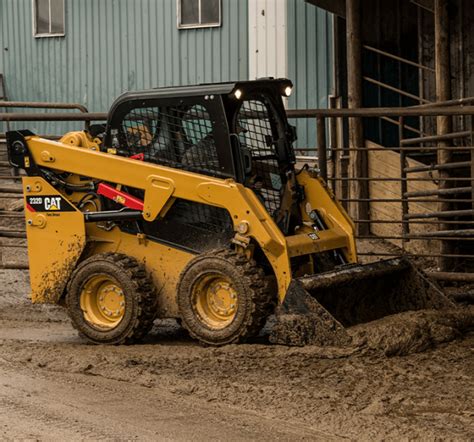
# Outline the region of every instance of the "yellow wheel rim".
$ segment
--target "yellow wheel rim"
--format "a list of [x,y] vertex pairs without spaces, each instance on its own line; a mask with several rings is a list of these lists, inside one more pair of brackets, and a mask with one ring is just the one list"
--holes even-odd
[[237,311],[238,303],[238,299],[237,292],[229,279],[221,275],[216,274],[212,275],[203,275],[194,285],[192,291],[192,302],[194,310],[202,322],[210,328],[216,330],[222,329],[229,325],[234,319]]
[[102,274],[91,277],[86,283],[81,291],[80,300],[80,305],[86,320],[93,326],[99,329],[110,329],[114,328],[120,323],[124,316],[125,312],[125,297],[123,291],[118,283],[113,278]]

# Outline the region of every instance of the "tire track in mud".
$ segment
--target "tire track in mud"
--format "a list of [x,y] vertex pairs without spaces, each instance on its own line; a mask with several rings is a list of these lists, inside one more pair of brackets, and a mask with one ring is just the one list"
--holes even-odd
[[[297,439],[306,438],[326,440],[332,435],[343,435],[353,439],[420,438],[474,439],[474,370],[474,334],[467,329],[459,330],[455,320],[431,313],[410,313],[386,319],[352,331],[359,344],[354,348],[290,348],[256,343],[215,348],[204,348],[191,341],[181,329],[160,321],[143,345],[115,347],[89,346],[77,337],[63,311],[56,307],[32,306],[23,295],[11,289],[7,299],[0,298],[0,361],[0,379],[4,379],[3,369],[22,373],[35,380],[47,379],[55,392],[65,383],[75,382],[79,391],[86,391],[91,397],[121,392],[139,412],[132,410],[136,422],[130,423],[123,409],[109,425],[119,425],[124,437],[156,438],[151,418],[168,425],[171,436],[189,438],[199,431],[223,435],[217,430],[224,422],[230,434],[252,438]],[[83,398],[83,408],[100,414],[103,408],[99,402]],[[91,417],[79,414],[86,423],[84,432],[96,427]],[[147,406],[164,409],[149,416]],[[73,413],[83,413],[74,404],[66,403]],[[222,416],[219,421],[208,415]]]
[[[86,413],[82,416],[75,412],[79,406],[72,405],[67,401],[57,397],[52,389],[50,383],[45,383],[40,376],[31,377],[22,373],[23,369],[19,367],[15,368],[4,359],[0,357],[0,421],[7,420],[11,432],[16,433],[15,438],[33,438],[39,440],[48,434],[48,439],[61,440],[112,440],[110,432],[104,430],[103,425],[92,421],[90,414]],[[73,399],[74,395],[66,388],[67,393],[63,396]],[[130,439],[132,435],[128,434],[126,439]]]
[[[15,423],[11,431],[21,432],[13,437],[18,438],[30,438],[39,439],[42,434],[50,434],[52,438],[72,440],[82,440],[86,439],[103,440],[111,440],[110,435],[103,433],[101,429],[91,427],[86,424],[49,413],[43,410],[37,405],[27,404],[18,399],[13,399],[0,393],[0,412],[2,416],[1,420],[7,420],[11,423]],[[30,429],[17,427],[18,423],[27,421]]]
[[[321,440],[334,440],[331,435],[306,426],[294,427],[289,423],[266,419],[248,412],[176,399],[164,392],[98,377],[38,370],[34,373],[7,363],[9,367],[5,370],[5,362],[0,362],[0,378],[8,374],[14,380],[10,388],[0,387],[0,434],[2,419],[19,423],[17,427],[7,427],[7,436],[16,438],[35,437],[57,440],[206,440],[288,440],[302,439]],[[27,430],[20,424],[25,421],[29,423]],[[34,382],[35,386],[32,390],[30,382]]]
[[[175,400],[194,403],[197,408],[213,406],[227,413],[246,411],[274,421],[277,428],[284,422],[295,427],[305,427],[326,435],[331,434],[346,435],[352,438],[365,437],[452,437],[463,438],[474,434],[472,418],[473,397],[466,397],[466,389],[474,387],[473,335],[431,351],[408,356],[387,358],[379,353],[327,348],[290,348],[257,344],[233,345],[220,348],[204,348],[192,342],[178,330],[156,329],[145,345],[114,347],[102,347],[87,345],[67,334],[64,323],[33,324],[29,339],[16,323],[14,330],[8,330],[8,321],[0,324],[0,352],[7,364],[24,367],[31,373],[61,377],[66,373],[87,378],[94,382],[118,381],[124,390],[138,386],[167,395]],[[63,334],[62,340],[57,338],[60,329]],[[48,341],[47,335],[56,336]],[[438,419],[442,411],[443,419]]]

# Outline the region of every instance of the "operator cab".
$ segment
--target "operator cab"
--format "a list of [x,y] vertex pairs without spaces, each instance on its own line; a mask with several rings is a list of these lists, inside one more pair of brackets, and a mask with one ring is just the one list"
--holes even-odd
[[[253,81],[161,88],[138,92],[128,92],[119,97],[112,105],[106,127],[102,149],[111,153],[165,166],[224,179],[231,178],[251,189],[286,234],[289,228],[288,208],[282,210],[288,180],[293,176],[294,158],[292,143],[295,138],[294,128],[288,124],[282,98],[291,94],[292,83],[285,79],[262,79]],[[206,250],[227,245],[234,234],[233,223],[225,209],[185,200],[176,199],[164,218],[151,223],[122,224],[121,228],[135,234],[139,230],[149,237],[200,253]],[[140,190],[127,189],[140,198]]]
[[223,178],[231,178],[253,189],[271,214],[277,210],[287,178],[287,172],[293,169],[294,153],[291,145],[295,138],[294,128],[288,124],[282,98],[291,94],[292,82],[286,79],[259,79],[261,80],[153,89],[139,92],[128,92],[119,97],[111,107],[104,140],[104,149],[117,154],[188,171]]

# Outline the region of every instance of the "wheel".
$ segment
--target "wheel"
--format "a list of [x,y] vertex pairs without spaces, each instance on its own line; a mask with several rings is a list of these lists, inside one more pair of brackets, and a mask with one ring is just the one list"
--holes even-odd
[[268,316],[274,308],[276,303],[276,295],[271,293],[270,285],[262,270],[253,261],[249,261],[243,256],[231,250],[226,249],[209,252],[201,255],[190,261],[181,274],[177,292],[177,301],[183,325],[189,332],[191,336],[206,344],[213,345],[222,345],[242,341],[257,334],[263,326]]
[[85,337],[93,343],[116,344],[130,344],[144,337],[152,327],[156,311],[156,295],[153,284],[146,274],[144,267],[133,258],[120,254],[109,253],[95,255],[85,260],[75,269],[69,282],[66,297],[66,305],[74,327]]

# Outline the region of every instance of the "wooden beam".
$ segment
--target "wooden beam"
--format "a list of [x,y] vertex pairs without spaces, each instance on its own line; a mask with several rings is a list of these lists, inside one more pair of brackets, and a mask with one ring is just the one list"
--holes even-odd
[[306,2],[335,14],[345,19],[346,13],[346,0],[306,0]]
[[[348,99],[348,107],[351,109],[362,107],[362,84],[361,51],[360,4],[360,0],[346,0],[346,33],[347,55]],[[350,194],[350,199],[362,199],[366,201],[355,202],[350,204],[349,209],[351,216],[355,219],[370,219],[369,214],[369,186],[367,180],[357,181],[351,181]],[[350,152],[350,175],[355,178],[362,177],[368,177],[368,157],[366,150]],[[362,120],[359,118],[349,118],[349,148],[359,148],[365,146],[363,134]],[[369,223],[358,224],[358,233],[364,235],[369,234]]]
[[[446,101],[451,99],[451,72],[450,74],[449,32],[448,0],[435,0],[434,5],[435,41],[435,71],[436,97],[437,101]],[[452,118],[448,116],[439,116],[437,119],[437,135],[445,135],[452,132]],[[451,149],[441,149],[450,145],[447,141],[441,141],[437,144],[439,148],[437,156],[438,164],[445,164],[450,162],[452,158]],[[446,169],[439,172],[439,188],[444,189],[449,188],[452,183],[448,180],[442,180],[450,177],[450,170]],[[438,263],[441,271],[446,271],[450,270],[452,259],[441,257]],[[452,241],[441,241],[440,254],[448,254],[452,253]],[[443,201],[439,203],[439,211],[443,212],[451,209],[451,203]],[[449,230],[450,226],[440,223],[439,230]]]

